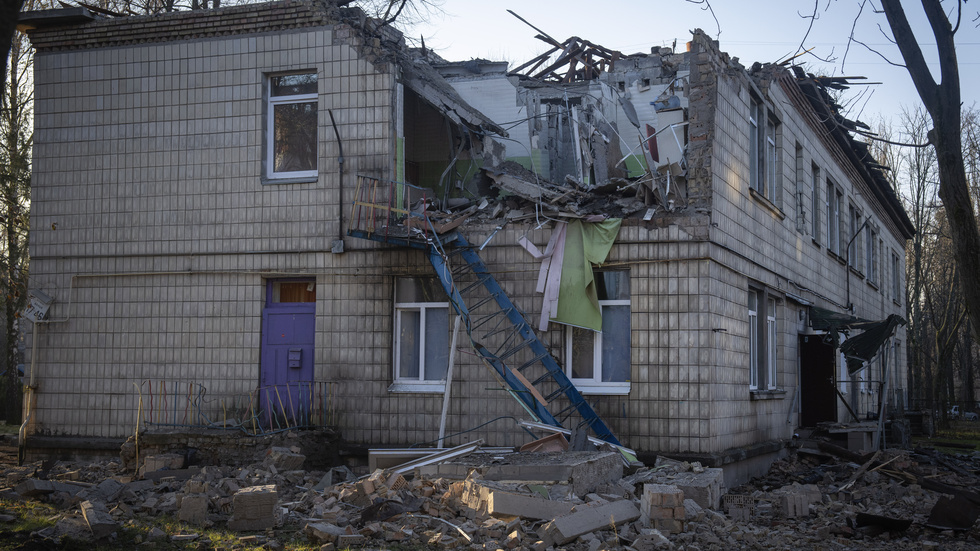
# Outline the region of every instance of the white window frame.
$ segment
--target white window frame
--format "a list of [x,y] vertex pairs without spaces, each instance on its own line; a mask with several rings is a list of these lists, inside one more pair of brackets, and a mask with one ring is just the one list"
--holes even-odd
[[765,138],[765,178],[764,191],[766,198],[770,200],[773,204],[777,204],[777,187],[779,183],[779,162],[777,143],[778,122],[771,115],[766,117]]
[[843,197],[841,193],[834,182],[828,178],[827,183],[827,188],[828,196],[827,200],[828,220],[828,250],[836,255],[841,256],[841,238],[840,209]]
[[750,380],[749,385],[750,390],[755,390],[759,389],[760,374],[759,363],[760,345],[758,315],[758,305],[761,298],[761,293],[758,289],[749,288],[749,295],[755,295],[755,308],[750,299],[747,305],[748,309],[749,337]]
[[[291,75],[313,75],[319,83],[319,77],[315,71],[301,71],[299,72],[272,74],[266,78],[266,86],[267,112],[266,129],[265,172],[264,176],[269,182],[280,183],[284,180],[316,180],[319,170],[319,157],[315,156],[315,166],[312,170],[275,172],[275,106],[305,103],[318,103],[318,91],[312,93],[276,96],[273,95],[273,78]],[[317,137],[313,148],[318,149],[319,145]],[[317,136],[319,129],[315,128],[313,136]],[[319,126],[319,117],[316,125]]]
[[[616,395],[628,395],[632,386],[629,377],[624,381],[603,381],[602,375],[603,371],[602,358],[603,354],[603,332],[592,332],[593,344],[593,372],[591,378],[579,378],[573,377],[573,370],[575,358],[573,356],[573,337],[575,332],[573,327],[568,327],[565,333],[565,369],[566,375],[580,393],[587,394]],[[631,298],[599,300],[599,305],[602,311],[611,306],[625,306],[630,310],[628,321],[632,315]],[[629,272],[619,272],[607,271],[606,274],[615,273],[624,275],[624,277],[629,278]],[[626,331],[626,337],[628,344],[630,339],[630,331]],[[627,377],[631,376],[631,364],[627,370]]]
[[[426,340],[424,336],[430,331],[444,331],[449,335],[449,302],[398,302],[397,287],[394,292],[395,302],[393,328],[394,333],[393,344],[393,360],[394,382],[388,390],[394,392],[445,392],[446,379],[426,380]],[[401,349],[402,312],[419,312],[420,316],[419,329],[420,336],[418,364],[419,372],[417,376],[402,376]],[[447,327],[432,327],[427,315],[432,311],[438,309],[447,310]]]
[[777,355],[778,333],[776,313],[777,305],[775,298],[769,297],[767,301],[766,323],[767,331],[767,340],[766,344],[767,354],[767,378],[766,385],[768,389],[773,390],[778,388],[777,371]]
[[892,253],[892,298],[895,303],[901,305],[902,301],[900,297],[900,278],[899,269],[900,265],[898,253],[893,250]]
[[819,167],[815,163],[811,165],[812,175],[812,196],[811,200],[812,214],[812,233],[813,239],[818,245],[821,240],[819,231],[820,229],[819,225],[821,205],[820,198],[820,188],[821,172]]
[[[778,300],[764,289],[752,286],[748,288],[747,301],[750,375],[749,380],[749,390],[754,391],[772,391],[779,390],[778,383],[778,344],[779,340],[777,311],[778,307]],[[753,309],[752,295],[755,297],[755,309]],[[760,311],[766,316],[760,321]]]
[[[574,330],[570,326],[566,332],[566,375],[580,392],[585,394],[624,395],[629,394],[631,387],[630,379],[620,382],[608,382],[602,380],[602,368],[603,336],[602,332],[593,332],[593,376],[589,378],[573,378],[573,338]],[[602,300],[598,302],[603,309],[607,306],[630,306],[631,300]]]
[[749,124],[749,148],[750,162],[749,166],[750,172],[750,187],[760,193],[763,193],[764,179],[763,173],[764,167],[760,153],[760,121],[763,111],[762,106],[762,102],[755,97],[750,95]]

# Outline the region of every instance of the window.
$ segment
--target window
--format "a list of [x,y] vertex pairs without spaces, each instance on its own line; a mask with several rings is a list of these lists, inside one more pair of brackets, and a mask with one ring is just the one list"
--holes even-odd
[[268,110],[265,163],[266,167],[265,176],[270,179],[308,179],[317,177],[317,75],[312,73],[271,76],[268,80]]
[[[770,297],[765,290],[750,288],[748,294],[749,349],[750,363],[750,390],[777,390],[777,350],[778,338],[776,313],[777,309],[777,302],[775,297]],[[764,308],[764,316],[760,316],[760,308]]]
[[592,394],[627,394],[630,389],[631,357],[631,320],[629,271],[607,271],[594,273],[602,317],[602,331],[598,332],[571,326],[566,333],[566,370],[569,377],[580,392]]
[[761,102],[752,97],[750,99],[749,128],[750,177],[750,187],[757,191],[762,192],[763,179],[760,169],[760,151],[759,147],[760,135],[759,126],[763,111]]
[[449,304],[444,292],[435,279],[406,277],[395,280],[395,315],[394,386],[389,390],[402,391],[443,391],[448,368],[449,344]]
[[805,178],[804,170],[803,145],[796,141],[795,148],[795,196],[797,203],[797,210],[798,214],[796,227],[798,232],[805,233],[807,227],[803,185]]
[[811,230],[814,241],[819,243],[820,236],[819,229],[819,213],[821,209],[820,196],[820,169],[816,164],[812,164],[812,188],[811,209],[812,213]]
[[879,269],[878,267],[879,247],[878,231],[873,227],[869,225],[866,231],[865,248],[866,273],[869,282],[878,285],[879,283]]
[[776,204],[777,181],[778,170],[777,160],[776,123],[774,119],[770,117],[767,120],[765,139],[766,137],[765,146],[766,155],[765,162],[766,173],[765,184],[765,194],[768,199]]
[[749,121],[750,187],[768,199],[772,204],[777,204],[778,180],[778,160],[777,137],[779,123],[771,113],[767,113],[765,105],[755,97],[751,95]]
[[861,228],[861,216],[859,212],[853,205],[849,205],[848,211],[850,228],[849,226],[849,232],[847,237],[848,241],[847,260],[848,266],[858,270],[860,266],[861,249],[860,245],[861,241],[858,237],[858,233]]
[[892,295],[892,299],[898,304],[902,303],[900,291],[901,292],[900,268],[899,257],[897,253],[893,251],[892,254],[891,263]]
[[842,200],[842,196],[832,181],[828,179],[826,188],[827,190],[827,242],[828,250],[833,253],[838,255],[841,253],[840,240],[840,208]]

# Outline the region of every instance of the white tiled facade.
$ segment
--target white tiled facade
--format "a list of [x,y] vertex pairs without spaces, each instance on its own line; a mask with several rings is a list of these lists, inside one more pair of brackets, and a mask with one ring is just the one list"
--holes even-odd
[[[355,174],[394,178],[396,159],[396,74],[392,64],[371,62],[330,24],[275,33],[245,34],[100,48],[40,51],[35,59],[36,109],[31,285],[56,298],[47,322],[33,336],[37,403],[31,426],[34,433],[123,438],[133,433],[142,400],[189,392],[191,382],[205,386],[211,415],[258,385],[266,280],[301,275],[316,278],[315,378],[338,383],[333,399],[342,437],[357,444],[400,446],[437,439],[443,394],[392,393],[394,278],[433,273],[422,251],[385,249],[347,236],[344,254],[330,253],[340,234],[339,152],[327,110],[333,111],[344,144],[344,205],[352,200]],[[699,69],[692,71],[691,138],[710,152],[689,169],[699,208],[647,222],[626,219],[606,265],[630,269],[632,386],[628,396],[598,396],[596,408],[624,444],[644,452],[709,454],[790,437],[798,421],[798,335],[804,331],[796,296],[824,308],[845,303],[845,265],[827,252],[823,214],[817,243],[810,233],[812,164],[881,228],[880,285],[852,274],[850,296],[858,316],[874,320],[905,311],[891,296],[891,252],[904,264],[902,233],[828,139],[798,110],[779,81],[764,92],[780,113],[780,194],[773,205],[753,195],[748,188],[749,76],[733,70],[706,71],[723,65],[716,50],[706,43],[694,51]],[[267,74],[307,69],[318,73],[319,175],[313,183],[266,185],[262,182],[264,84]],[[450,444],[483,437],[489,445],[518,445],[530,439],[510,419],[526,416],[467,347],[462,333],[446,433],[457,433],[498,418],[484,428],[449,439]],[[514,222],[498,233],[480,254],[514,302],[536,320],[542,298],[534,292],[538,263],[515,243],[523,234],[542,247],[550,238],[551,228]],[[777,397],[752,401],[749,386],[747,294],[750,285],[761,285],[777,294]],[[564,335],[554,323],[542,338],[562,360]],[[496,224],[466,228],[470,242],[482,243]],[[893,380],[904,388],[904,371]]]

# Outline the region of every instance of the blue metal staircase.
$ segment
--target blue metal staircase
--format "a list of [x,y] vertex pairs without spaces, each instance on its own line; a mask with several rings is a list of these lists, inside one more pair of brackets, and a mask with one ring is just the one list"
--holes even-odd
[[544,423],[558,427],[588,427],[600,439],[618,446],[619,442],[605,423],[570,381],[562,368],[537,336],[523,313],[511,301],[479,256],[477,249],[455,230],[439,236],[423,208],[427,203],[426,190],[412,186],[359,176],[348,235],[380,242],[425,250],[432,265],[457,314],[461,317],[473,346],[484,362],[506,385],[527,411]]

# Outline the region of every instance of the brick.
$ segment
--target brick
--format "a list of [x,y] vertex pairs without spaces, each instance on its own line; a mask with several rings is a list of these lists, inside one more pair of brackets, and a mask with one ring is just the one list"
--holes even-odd
[[335,543],[338,537],[348,533],[345,529],[329,523],[320,522],[318,523],[311,523],[306,525],[303,530],[306,535],[318,543]]
[[268,450],[264,463],[267,466],[275,467],[278,471],[283,472],[301,469],[305,459],[304,455],[294,452],[288,448],[280,447],[273,447]]

